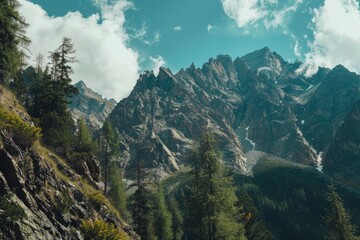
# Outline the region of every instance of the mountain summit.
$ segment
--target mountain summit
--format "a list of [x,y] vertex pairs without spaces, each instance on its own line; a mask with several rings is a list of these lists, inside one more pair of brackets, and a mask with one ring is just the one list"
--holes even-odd
[[69,105],[70,112],[75,122],[81,119],[85,120],[86,122],[92,130],[96,130],[101,128],[106,118],[110,113],[116,105],[116,101],[113,99],[107,100],[109,99],[104,98],[98,93],[87,87],[83,81],[80,81],[74,85],[79,91],[79,93],[73,97],[72,101]]
[[[296,162],[316,167],[321,152],[326,144],[330,144],[333,133],[340,125],[353,103],[359,98],[358,87],[353,89],[350,100],[346,100],[346,92],[360,84],[359,76],[348,72],[345,68],[337,67],[330,71],[321,68],[317,74],[310,78],[298,73],[300,62],[290,63],[267,47],[233,60],[230,56],[222,55],[212,58],[199,69],[193,65],[174,74],[167,68],[161,67],[157,77],[151,72],[143,73],[129,96],[118,103],[109,118],[121,136],[121,157],[126,160],[127,175],[131,178],[139,158],[145,168],[151,170],[153,177],[164,176],[169,173],[180,169],[185,164],[193,142],[206,129],[213,131],[223,153],[223,159],[226,165],[243,172],[249,172],[247,158],[254,150],[275,155]],[[322,108],[322,100],[327,99],[326,94],[332,99],[341,99],[332,102],[332,109],[345,113],[329,119],[333,128],[324,127],[325,135],[319,135],[315,129],[309,127],[319,114],[333,114],[330,109],[312,111],[312,109]],[[336,90],[342,94],[334,96],[330,83],[334,80],[338,86]],[[324,142],[320,147],[316,142]],[[350,84],[341,84],[345,81]]]

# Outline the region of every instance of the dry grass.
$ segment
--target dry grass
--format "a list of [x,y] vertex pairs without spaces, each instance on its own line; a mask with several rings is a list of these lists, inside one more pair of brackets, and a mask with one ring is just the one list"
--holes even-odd
[[111,203],[105,196],[102,191],[96,189],[78,174],[74,174],[73,176],[68,176],[57,167],[61,164],[63,168],[68,168],[72,171],[67,162],[52,151],[38,143],[33,146],[36,150],[42,157],[52,168],[57,176],[65,182],[69,183],[74,186],[95,205],[99,206],[103,205],[107,207],[109,211],[115,214],[120,218],[122,217],[119,212]]
[[11,111],[15,112],[19,114],[28,117],[30,120],[30,117],[22,104],[19,103],[15,95],[9,90],[4,87],[5,86],[0,85],[0,105]]

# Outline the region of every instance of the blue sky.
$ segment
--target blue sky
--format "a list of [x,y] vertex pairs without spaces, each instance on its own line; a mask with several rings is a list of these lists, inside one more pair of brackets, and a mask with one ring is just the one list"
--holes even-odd
[[[330,67],[340,63],[355,71],[360,71],[360,27],[360,13],[358,0],[208,0],[70,0],[22,0],[23,6],[22,12],[30,24],[29,33],[34,42],[30,49],[34,53],[51,51],[45,47],[54,48],[61,39],[61,34],[73,38],[81,61],[75,69],[74,81],[83,80],[91,87],[109,97],[113,97],[118,100],[126,96],[135,84],[138,73],[148,69],[156,69],[163,64],[174,72],[187,67],[193,62],[199,67],[210,58],[220,54],[228,54],[234,58],[266,46],[283,56],[285,60],[292,61],[299,59],[308,65],[304,66],[310,73],[320,65]],[[98,61],[88,59],[99,57]],[[349,58],[349,54],[354,56]]]

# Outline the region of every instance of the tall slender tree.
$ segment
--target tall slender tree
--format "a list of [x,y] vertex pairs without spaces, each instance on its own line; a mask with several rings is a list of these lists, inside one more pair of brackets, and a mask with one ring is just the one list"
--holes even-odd
[[79,153],[82,153],[91,154],[95,153],[95,143],[94,143],[92,135],[89,129],[85,123],[84,120],[80,119],[78,122],[77,126],[78,130],[76,134],[75,145],[75,151]]
[[156,235],[158,240],[172,240],[173,236],[172,229],[172,220],[170,212],[169,212],[165,202],[165,198],[163,190],[163,186],[159,183],[157,186],[156,201],[154,205],[155,205],[155,212],[154,216],[155,220],[155,227]]
[[193,156],[194,168],[191,175],[190,189],[191,193],[189,200],[189,205],[192,210],[190,220],[195,223],[192,230],[192,239],[207,240],[215,240],[222,239],[226,240],[239,239],[246,239],[243,226],[238,218],[239,211],[236,206],[237,200],[235,193],[235,189],[230,178],[225,176],[224,166],[221,163],[221,156],[216,147],[216,141],[211,133],[205,133],[199,142],[197,147],[194,152]]
[[118,139],[115,130],[112,125],[110,121],[107,119],[104,123],[103,128],[102,126],[103,144],[102,142],[103,148],[103,152],[104,160],[102,166],[103,164],[104,182],[104,191],[106,195],[107,193],[108,180],[110,160],[113,155],[117,153],[119,145]]
[[114,163],[112,163],[110,168],[109,171],[109,183],[110,189],[108,193],[108,195],[113,204],[121,213],[123,217],[127,220],[131,219],[130,218],[127,208],[127,198],[125,189],[126,189],[125,183],[123,181],[123,175],[120,168]]
[[169,199],[169,210],[171,214],[172,222],[172,236],[173,236],[172,240],[181,240],[183,235],[183,217],[180,208],[179,204],[175,198],[174,196],[170,196]]
[[29,44],[30,40],[26,37],[25,32],[27,25],[24,19],[20,14],[18,10],[20,6],[19,2],[16,0],[0,0],[0,84],[8,83],[11,79],[15,79],[23,63],[25,52],[26,46]]

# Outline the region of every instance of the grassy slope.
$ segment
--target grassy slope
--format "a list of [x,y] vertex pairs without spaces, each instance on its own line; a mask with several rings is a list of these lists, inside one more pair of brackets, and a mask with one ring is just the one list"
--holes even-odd
[[[123,227],[130,227],[121,217],[119,212],[110,202],[105,196],[102,191],[97,190],[84,179],[79,175],[74,172],[64,159],[57,155],[50,149],[44,146],[41,142],[38,141],[34,143],[33,147],[39,154],[46,163],[50,165],[54,171],[57,176],[62,180],[72,186],[76,187],[85,197],[89,199],[92,203],[105,206],[111,212],[115,214],[121,221]],[[30,121],[31,118],[28,114],[25,109],[17,100],[13,93],[8,90],[0,85],[0,106],[14,113],[19,115],[24,121]]]

